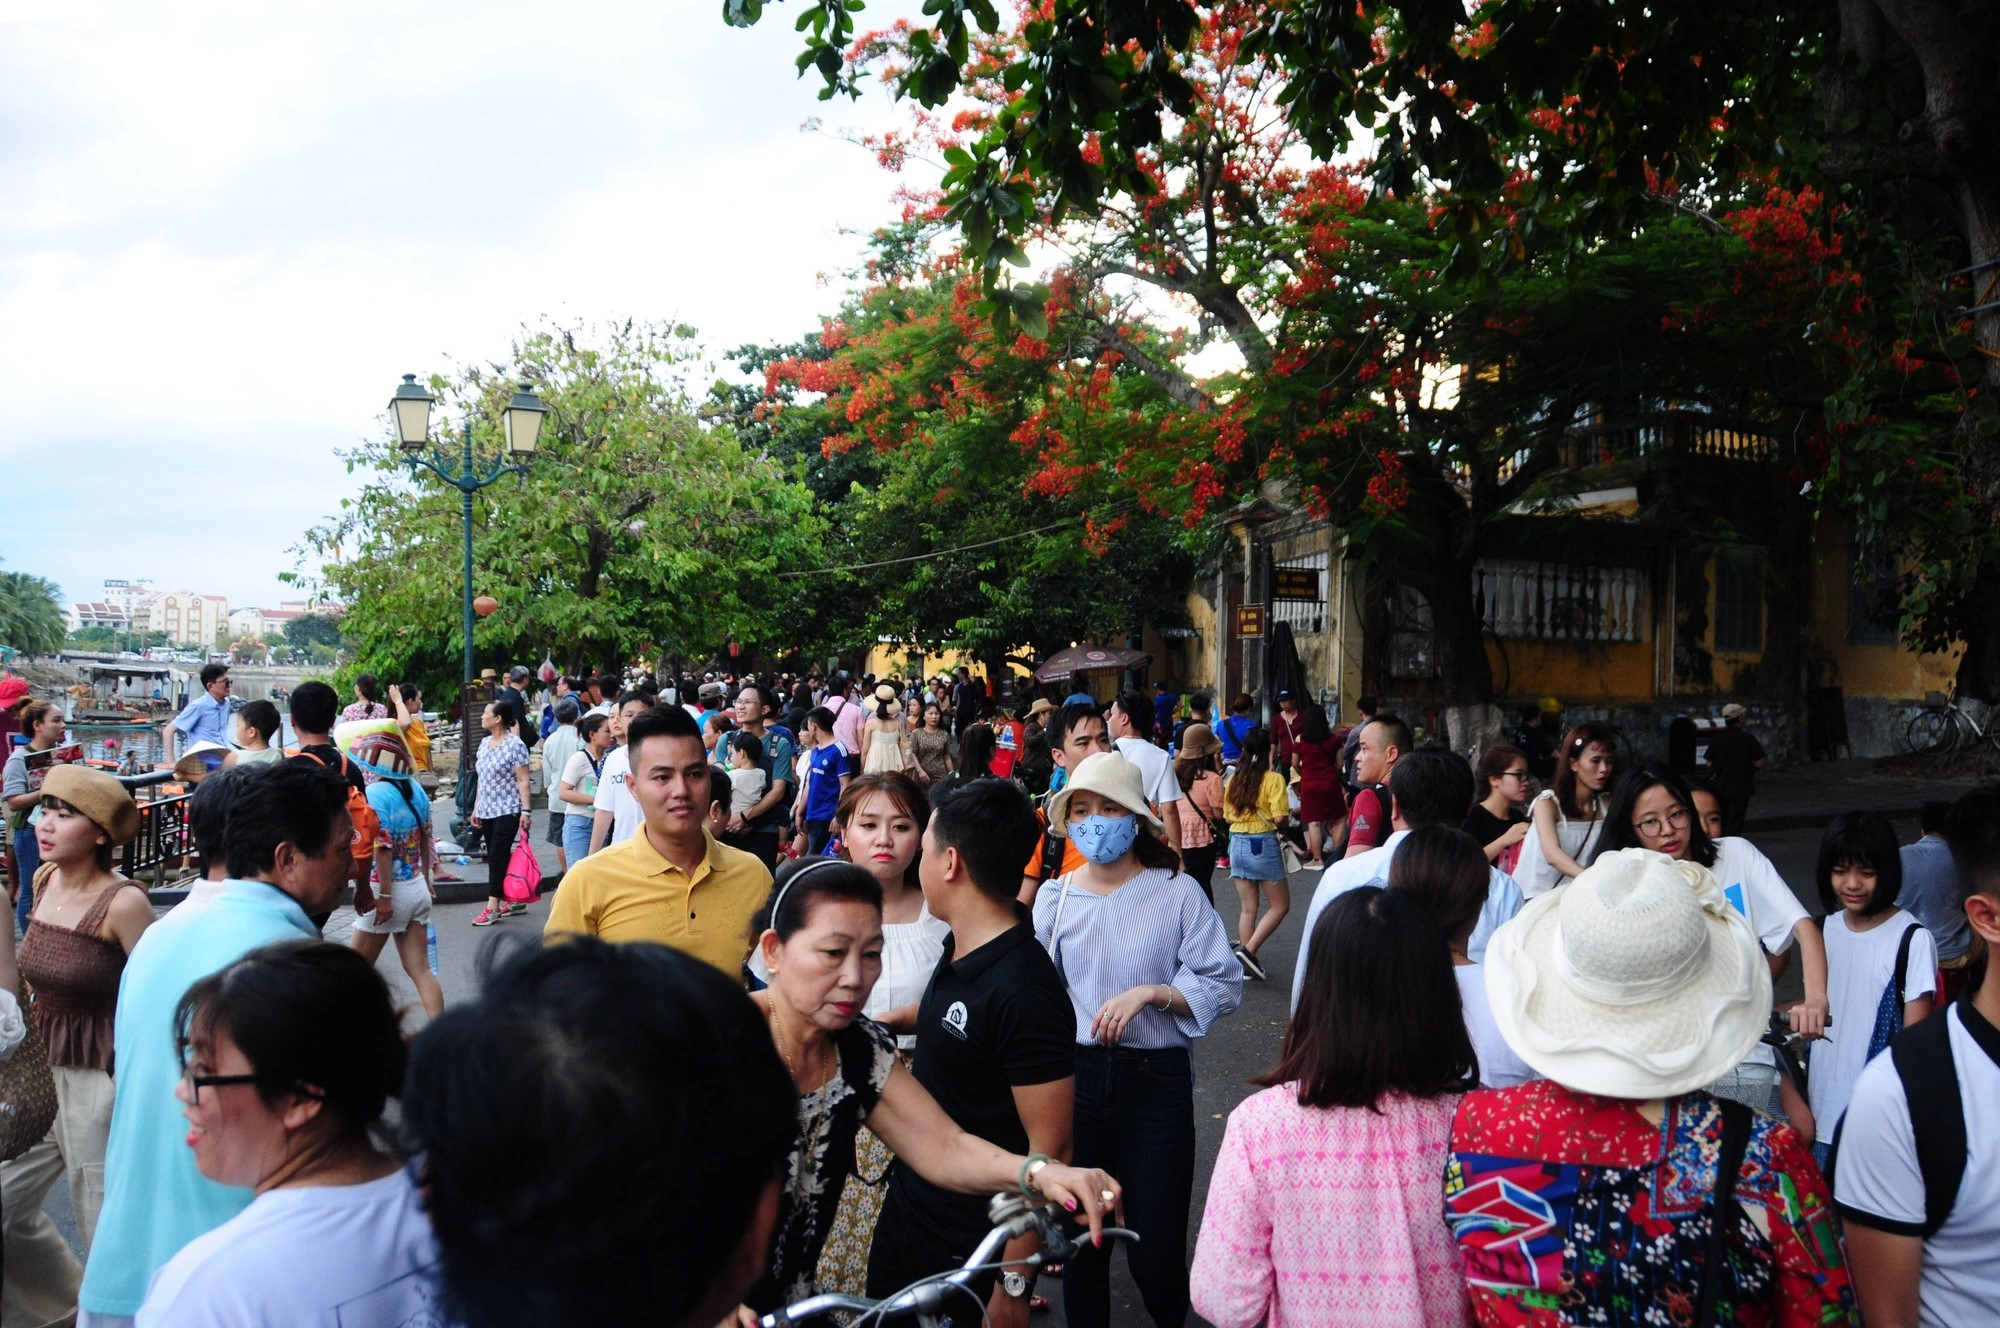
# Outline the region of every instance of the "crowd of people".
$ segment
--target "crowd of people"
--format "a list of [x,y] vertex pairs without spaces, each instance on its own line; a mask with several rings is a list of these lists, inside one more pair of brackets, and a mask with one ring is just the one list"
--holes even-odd
[[[59,766],[30,800],[39,862],[25,936],[0,944],[0,1056],[47,1060],[55,1124],[4,1166],[6,1321],[88,1324],[743,1324],[821,1290],[880,1296],[960,1269],[988,1231],[986,1197],[1013,1190],[1139,1237],[1123,1255],[1147,1317],[1161,1328],[1395,1324],[1973,1324],[2000,1312],[1999,983],[1985,957],[2000,938],[2000,785],[1926,808],[1916,843],[1868,810],[1834,817],[1821,838],[1815,919],[1737,826],[1729,798],[1664,762],[1621,762],[1614,733],[1578,723],[1547,744],[1499,743],[1474,760],[1428,745],[1372,698],[1345,732],[1318,706],[1281,694],[1269,723],[1155,690],[996,705],[975,680],[557,682],[536,717],[522,669],[483,711],[473,807],[496,878],[536,821],[529,772],[537,745],[562,872],[539,928],[489,945],[477,989],[447,1008],[422,953],[438,867],[429,805],[403,725],[367,680],[344,715],[330,686],[304,683],[290,697],[295,754],[236,762],[200,783],[190,814],[205,883],[161,918],[110,864],[138,818],[126,788],[102,771]],[[1262,980],[1296,880],[1309,889],[1278,1055],[1226,1124],[1197,1225],[1195,1050]],[[1040,1305],[1029,1234],[972,1275],[951,1319],[1020,1328]],[[1062,1312],[1073,1328],[1110,1323],[1112,1245],[1093,1241],[1061,1267]],[[374,962],[392,938],[429,1018],[410,1040]],[[66,1172],[86,1254],[80,1267],[40,1203]],[[348,946],[318,939],[349,889],[364,893]],[[1774,1014],[1774,984],[1797,954],[1804,997]],[[491,927],[528,909],[495,893],[473,923]],[[1215,900],[1213,874],[1226,862],[1236,908]]]

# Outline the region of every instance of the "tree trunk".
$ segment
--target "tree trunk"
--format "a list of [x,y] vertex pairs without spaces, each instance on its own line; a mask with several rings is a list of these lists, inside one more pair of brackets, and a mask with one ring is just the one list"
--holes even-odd
[[1452,561],[1425,586],[1431,609],[1439,680],[1446,705],[1481,705],[1493,700],[1493,678],[1483,639],[1483,624],[1475,597],[1471,571]]

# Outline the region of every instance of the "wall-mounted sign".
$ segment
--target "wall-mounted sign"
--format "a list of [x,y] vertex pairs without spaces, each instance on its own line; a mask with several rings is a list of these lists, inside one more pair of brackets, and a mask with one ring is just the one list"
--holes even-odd
[[1292,568],[1280,567],[1272,570],[1272,597],[1277,600],[1306,601],[1316,602],[1322,599],[1320,570],[1313,568]]
[[1240,638],[1262,638],[1265,634],[1266,606],[1261,604],[1244,604],[1236,608],[1236,635]]

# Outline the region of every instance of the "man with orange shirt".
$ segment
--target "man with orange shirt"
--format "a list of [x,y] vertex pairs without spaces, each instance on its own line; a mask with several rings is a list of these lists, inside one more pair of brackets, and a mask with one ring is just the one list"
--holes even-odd
[[[1088,755],[1114,751],[1103,714],[1094,702],[1074,702],[1064,705],[1050,725],[1050,751],[1055,764],[1065,771],[1079,765]],[[1044,834],[1023,871],[1020,899],[1030,907],[1043,880],[1075,870],[1084,860],[1069,837],[1052,838]],[[1046,827],[1046,807],[1039,812]]]

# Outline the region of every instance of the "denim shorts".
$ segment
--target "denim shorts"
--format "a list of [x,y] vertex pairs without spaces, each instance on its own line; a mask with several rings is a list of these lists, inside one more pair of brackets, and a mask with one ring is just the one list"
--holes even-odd
[[1284,864],[1275,832],[1266,832],[1261,834],[1231,833],[1229,843],[1229,869],[1231,877],[1256,881],[1275,881],[1287,879]]

